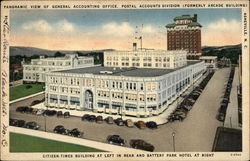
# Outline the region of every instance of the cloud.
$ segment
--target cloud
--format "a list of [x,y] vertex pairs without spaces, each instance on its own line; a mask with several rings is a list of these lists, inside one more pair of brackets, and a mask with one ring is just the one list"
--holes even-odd
[[27,31],[35,31],[41,33],[48,33],[65,32],[71,32],[75,31],[75,26],[74,24],[69,22],[65,19],[59,21],[51,24],[46,21],[47,20],[39,19],[41,20],[27,22],[22,24],[22,29],[26,30]]
[[134,30],[128,22],[123,22],[119,24],[115,22],[110,22],[112,23],[108,23],[102,26],[102,30],[104,31],[101,31],[105,34],[112,35],[115,37],[117,37],[132,36],[134,32]]
[[156,33],[156,29],[154,28],[150,25],[147,25],[143,27],[142,32],[143,33],[148,34],[152,34]]
[[75,31],[75,26],[73,24],[69,22],[65,19],[60,21],[55,25],[57,25],[58,31],[65,32],[71,32]]
[[213,22],[207,25],[202,31],[202,45],[213,46],[232,45],[239,44],[241,41],[241,22],[234,19],[228,20],[224,18],[221,19],[215,22]]
[[29,22],[22,24],[22,29],[27,30],[31,30],[39,32],[46,33],[51,32],[53,29],[51,25],[46,21],[41,19],[41,20],[30,22]]
[[208,28],[206,29],[220,32],[240,32],[241,28],[241,23],[238,21],[234,19],[228,20],[227,20],[224,18],[221,19],[216,22],[215,22],[208,24]]

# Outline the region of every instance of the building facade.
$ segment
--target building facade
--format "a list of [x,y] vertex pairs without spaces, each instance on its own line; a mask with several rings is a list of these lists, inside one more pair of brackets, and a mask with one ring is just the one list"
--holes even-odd
[[130,67],[132,68],[119,68],[98,66],[85,68],[73,69],[50,72],[46,77],[45,106],[52,108],[59,108],[73,110],[97,112],[119,115],[124,115],[138,117],[148,117],[161,114],[163,111],[167,110],[169,105],[174,101],[189,87],[197,80],[201,77],[205,70],[204,62],[200,61],[188,61],[187,65],[173,69],[140,68]]
[[143,68],[155,68],[172,69],[176,68],[181,67],[187,64],[186,55],[187,55],[187,51],[183,50],[172,51],[162,50],[145,50],[137,49],[139,50],[129,51],[113,51],[105,52],[104,55],[104,66],[111,67],[126,68],[130,67]]
[[66,55],[65,57],[61,57],[45,58],[42,56],[41,55],[39,59],[32,59],[30,63],[28,63],[22,62],[23,70],[23,81],[26,82],[45,82],[45,74],[51,71],[61,70],[66,69],[74,68],[85,67],[93,66],[94,64],[94,58],[92,57],[78,57],[77,55],[73,54],[71,55]]
[[202,61],[204,61],[207,68],[217,68],[218,65],[218,61],[217,56],[201,56],[200,59]]
[[201,50],[201,27],[202,27],[197,21],[197,16],[196,14],[192,17],[189,15],[185,15],[179,16],[174,18],[174,22],[170,24],[166,25],[167,31],[167,49],[170,50],[187,50],[188,52],[187,59],[192,60],[198,60],[201,55],[202,51]]

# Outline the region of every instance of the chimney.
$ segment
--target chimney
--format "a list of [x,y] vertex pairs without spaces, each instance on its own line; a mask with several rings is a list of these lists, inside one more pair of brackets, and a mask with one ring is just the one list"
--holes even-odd
[[197,22],[197,14],[195,14],[194,13],[193,22]]
[[136,51],[137,49],[137,43],[133,43],[133,51]]

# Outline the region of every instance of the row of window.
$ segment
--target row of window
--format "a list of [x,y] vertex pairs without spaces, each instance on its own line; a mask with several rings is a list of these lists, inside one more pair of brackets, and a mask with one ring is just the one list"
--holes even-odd
[[[170,58],[168,57],[155,57],[154,60],[157,62],[159,61],[159,62],[163,61],[164,62],[169,62],[170,60]],[[114,61],[119,61],[119,59],[120,58],[116,57],[111,58],[113,57],[107,57],[107,62],[109,62],[113,60]],[[154,58],[150,57],[143,57],[143,59],[141,60],[146,61],[152,61],[153,59]],[[128,57],[123,57],[122,56],[121,61],[128,61],[126,62],[130,61],[130,58]],[[138,61],[136,62],[140,61],[140,58],[138,57],[134,58],[136,57],[131,58],[132,61]]]
[[[111,96],[114,99],[121,99],[125,98],[125,100],[133,101],[137,101],[139,98],[139,101],[145,101],[145,95],[141,94],[137,95],[137,94],[124,93],[124,94],[121,92],[111,92]],[[110,95],[109,91],[99,91],[98,89],[97,93],[98,97],[107,98],[109,98],[110,96]],[[156,95],[154,94],[148,94],[147,97],[146,96],[148,102],[152,101],[156,101]]]

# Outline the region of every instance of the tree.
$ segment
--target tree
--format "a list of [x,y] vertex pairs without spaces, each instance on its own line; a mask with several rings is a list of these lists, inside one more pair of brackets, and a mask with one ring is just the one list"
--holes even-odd
[[58,51],[54,54],[54,57],[64,57],[66,55]]

